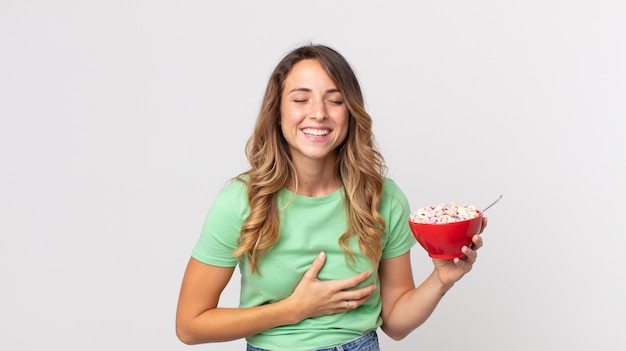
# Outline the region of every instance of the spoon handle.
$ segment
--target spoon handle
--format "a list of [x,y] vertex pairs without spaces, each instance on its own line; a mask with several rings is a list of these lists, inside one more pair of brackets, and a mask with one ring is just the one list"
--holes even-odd
[[500,195],[495,201],[483,209],[482,212],[483,213],[488,209],[497,203],[502,197],[502,195]]

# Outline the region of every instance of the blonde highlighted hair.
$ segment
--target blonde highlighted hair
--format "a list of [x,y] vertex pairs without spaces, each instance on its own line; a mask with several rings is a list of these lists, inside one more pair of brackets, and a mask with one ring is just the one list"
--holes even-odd
[[349,126],[346,138],[337,151],[336,174],[343,184],[348,227],[346,231],[339,239],[339,244],[350,259],[354,260],[354,254],[347,245],[353,236],[357,236],[361,252],[377,267],[382,253],[382,237],[386,224],[378,210],[381,199],[386,168],[382,156],[375,146],[372,130],[372,119],[365,110],[361,88],[354,72],[344,57],[334,49],[324,45],[306,45],[289,52],[277,65],[270,77],[254,130],[246,145],[246,155],[252,167],[237,178],[246,183],[250,212],[241,229],[237,248],[232,253],[238,258],[246,257],[253,273],[257,270],[259,260],[278,240],[280,229],[280,215],[277,203],[277,194],[291,178],[297,185],[297,176],[287,143],[283,136],[279,125],[281,98],[285,80],[294,65],[302,60],[315,59],[321,64],[338,88],[347,106],[349,113]]

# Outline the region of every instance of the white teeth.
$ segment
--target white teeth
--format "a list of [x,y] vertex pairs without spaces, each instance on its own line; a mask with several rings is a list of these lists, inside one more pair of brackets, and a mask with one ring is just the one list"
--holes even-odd
[[307,129],[303,129],[303,133],[310,135],[319,136],[327,135],[329,132],[328,130],[324,129],[317,129],[305,128]]

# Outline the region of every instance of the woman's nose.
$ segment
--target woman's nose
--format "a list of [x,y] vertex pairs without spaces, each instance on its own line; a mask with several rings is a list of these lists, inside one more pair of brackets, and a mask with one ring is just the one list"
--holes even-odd
[[312,109],[309,115],[311,117],[310,118],[318,120],[323,120],[328,118],[326,107],[324,103],[324,101],[315,101],[315,99],[312,103]]

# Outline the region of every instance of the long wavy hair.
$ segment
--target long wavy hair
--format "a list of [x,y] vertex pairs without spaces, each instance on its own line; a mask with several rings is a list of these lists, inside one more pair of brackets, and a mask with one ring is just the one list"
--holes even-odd
[[294,65],[304,59],[315,59],[321,64],[339,89],[349,111],[348,133],[343,143],[338,147],[335,171],[344,188],[347,219],[347,230],[338,240],[347,257],[354,261],[354,254],[347,245],[353,236],[357,236],[361,252],[377,267],[382,251],[382,236],[387,224],[378,211],[381,199],[386,168],[383,157],[376,147],[372,131],[372,119],[365,109],[361,88],[354,72],[344,57],[334,49],[324,45],[304,45],[290,52],[280,61],[270,77],[254,130],[246,145],[246,155],[252,168],[236,177],[246,183],[250,212],[241,229],[237,248],[232,252],[236,257],[248,259],[252,273],[257,270],[259,260],[278,240],[280,229],[280,212],[277,202],[277,194],[291,178],[297,188],[298,181],[287,142],[283,136],[279,125],[281,98],[285,80]]

